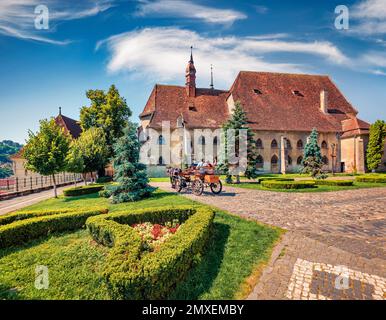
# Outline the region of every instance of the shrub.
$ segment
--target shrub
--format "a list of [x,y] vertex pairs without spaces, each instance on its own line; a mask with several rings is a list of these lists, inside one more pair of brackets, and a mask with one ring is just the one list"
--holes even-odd
[[113,181],[112,177],[108,176],[103,176],[105,177],[99,177],[96,181],[96,183],[106,183],[111,182]]
[[356,181],[359,182],[377,183],[386,183],[386,176],[380,176],[382,175],[377,176],[373,175],[375,176],[360,176],[356,177]]
[[[89,218],[86,224],[93,238],[100,243],[112,247],[109,253],[103,274],[112,298],[117,299],[160,299],[165,298],[176,284],[183,279],[194,262],[202,253],[208,238],[214,215],[212,210],[204,208],[196,208],[188,207],[148,209],[129,212],[120,212],[109,215]],[[164,243],[154,252],[146,253],[141,250],[142,240],[138,232],[128,225],[145,222],[162,223],[174,220],[179,220],[182,224],[177,232]]]
[[315,180],[315,184],[318,185],[336,186],[353,186],[353,180]]
[[11,213],[6,215],[0,216],[0,225],[4,225],[17,221],[31,218],[45,216],[65,213],[72,212],[76,209],[56,209],[54,210],[41,210],[31,211],[19,212]]
[[85,211],[73,212],[32,218],[14,222],[6,225],[0,226],[0,248],[3,248],[24,243],[33,239],[48,235],[53,232],[67,231],[81,228],[89,217],[109,212],[107,209],[97,209]]
[[82,186],[66,189],[63,192],[64,195],[69,197],[70,196],[78,196],[90,194],[99,192],[100,191],[105,187],[101,185],[89,185],[87,186]]
[[270,189],[297,189],[314,188],[315,186],[315,182],[313,181],[277,181],[273,180],[271,181],[264,181],[261,183],[263,187]]
[[273,177],[263,177],[258,179],[258,183],[260,183],[264,181],[294,181],[294,179],[292,178]]

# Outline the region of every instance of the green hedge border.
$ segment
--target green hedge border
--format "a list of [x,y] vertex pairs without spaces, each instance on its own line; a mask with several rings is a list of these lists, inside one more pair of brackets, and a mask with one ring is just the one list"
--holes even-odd
[[69,197],[79,196],[96,193],[104,189],[104,186],[100,185],[87,185],[89,186],[84,186],[69,188],[64,190],[63,192],[64,196]]
[[316,180],[314,181],[316,185],[320,185],[335,186],[353,186],[354,181],[352,180]]
[[[174,286],[185,277],[197,256],[202,254],[208,239],[215,212],[210,209],[200,207],[195,209],[190,206],[180,206],[178,207],[166,207],[113,213],[106,216],[100,216],[89,218],[86,224],[93,238],[99,243],[112,247],[108,256],[105,266],[104,275],[112,299],[159,299],[166,298]],[[161,245],[158,251],[147,253],[141,252],[141,236],[128,225],[143,222],[161,223],[176,219],[183,223],[175,235]]]
[[258,179],[258,183],[260,183],[260,184],[264,181],[287,181],[285,182],[295,181],[295,179],[294,178],[290,178],[274,177],[263,177]]
[[73,211],[77,209],[56,209],[52,210],[40,210],[28,211],[11,213],[4,215],[0,216],[0,225],[5,225],[9,224],[13,222],[27,219],[32,218],[45,216],[64,213],[75,212]]
[[286,189],[284,190],[293,189],[299,189],[312,188],[316,187],[315,182],[313,181],[278,181],[272,180],[274,181],[264,181],[260,184],[265,188],[270,189]]
[[356,181],[359,182],[377,183],[386,183],[386,176],[377,176],[379,177],[373,176],[375,177],[369,176],[358,176],[357,178],[356,176]]
[[81,228],[89,217],[109,212],[107,211],[109,210],[101,208],[92,210],[80,211],[32,218],[14,222],[6,225],[0,226],[0,248],[23,244],[31,240],[46,236],[54,232],[58,232],[74,230]]

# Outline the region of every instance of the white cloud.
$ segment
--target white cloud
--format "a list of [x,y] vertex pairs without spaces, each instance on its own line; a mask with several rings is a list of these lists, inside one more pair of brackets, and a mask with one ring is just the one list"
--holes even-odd
[[354,22],[351,28],[351,31],[358,34],[365,35],[386,34],[386,0],[364,0],[353,7],[351,11],[350,17],[353,18]]
[[202,5],[186,0],[154,0],[156,1],[141,0],[136,15],[141,16],[149,16],[180,17],[185,17],[189,19],[196,19],[201,20],[207,23],[213,24],[232,25],[235,21],[248,18],[245,14],[235,10],[229,9],[220,9]]
[[[58,21],[80,19],[95,15],[106,10],[112,6],[111,1],[105,0],[89,0],[81,1],[76,3],[57,0],[47,0],[43,2],[40,0],[1,0],[0,5],[0,32],[1,34],[22,39],[26,39],[58,45],[64,45],[69,43],[69,40],[59,41],[61,40],[54,40],[49,37],[54,29],[54,24]],[[34,24],[34,20],[36,16],[34,12],[36,6],[41,4],[46,5],[49,11],[49,23],[50,29],[46,30],[36,30]]]
[[[111,54],[107,67],[109,72],[117,72],[128,71],[133,73],[147,76],[151,79],[158,81],[176,80],[183,83],[184,71],[189,55],[189,48],[192,43],[194,47],[195,64],[199,75],[198,79],[205,87],[209,81],[210,64],[214,63],[216,86],[225,88],[230,85],[237,73],[241,70],[250,70],[284,72],[304,72],[304,66],[291,63],[269,62],[262,55],[266,53],[283,52],[293,52],[317,56],[328,60],[333,63],[348,63],[348,59],[335,46],[328,42],[312,42],[308,43],[284,41],[275,39],[275,35],[266,36],[263,41],[249,37],[244,38],[236,37],[211,38],[192,31],[175,28],[147,28],[113,36],[97,44],[97,49],[102,45],[106,45]],[[270,37],[274,39],[265,40]]]

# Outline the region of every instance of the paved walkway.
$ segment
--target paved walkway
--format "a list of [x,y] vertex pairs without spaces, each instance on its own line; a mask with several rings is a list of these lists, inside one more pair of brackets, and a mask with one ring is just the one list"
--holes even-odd
[[[18,197],[7,200],[0,201],[0,215],[15,211],[39,202],[53,197],[53,189]],[[73,185],[69,185],[58,188],[58,195],[62,194],[64,189],[71,187]]]
[[[249,298],[256,299],[386,299],[386,188],[361,189],[335,192],[311,193],[286,193],[237,188],[225,186],[221,196],[215,196],[206,192],[201,198],[188,193],[183,194],[194,200],[226,210],[244,217],[250,218],[289,230],[285,235],[273,254],[269,265],[265,270],[257,286]],[[168,183],[151,183],[156,186],[173,192]]]

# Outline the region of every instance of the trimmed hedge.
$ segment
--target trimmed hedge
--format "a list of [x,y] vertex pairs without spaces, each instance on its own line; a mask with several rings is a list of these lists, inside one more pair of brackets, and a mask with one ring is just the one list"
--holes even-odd
[[3,248],[15,245],[19,245],[34,239],[44,236],[46,236],[53,232],[67,231],[81,228],[89,217],[109,212],[107,209],[96,209],[94,210],[90,210],[77,212],[73,212],[32,218],[14,222],[6,225],[0,226],[0,248]]
[[353,180],[316,180],[314,181],[316,185],[320,185],[335,186],[353,186]]
[[264,181],[261,183],[263,187],[270,189],[297,189],[314,188],[315,186],[315,182],[313,181],[276,181],[272,180],[274,181]]
[[356,176],[356,181],[359,182],[377,183],[386,183],[386,176],[358,176],[357,178]]
[[105,183],[112,182],[113,180],[113,178],[109,176],[104,176],[106,177],[99,177],[96,181],[96,183]]
[[[120,212],[111,214],[107,216],[100,216],[89,218],[86,224],[93,238],[99,243],[112,247],[108,256],[103,274],[107,284],[111,297],[115,299],[160,299],[165,298],[176,284],[184,278],[198,256],[202,254],[208,239],[215,212],[209,209],[203,208],[194,209],[190,206],[182,206],[180,207],[154,208],[129,212]],[[142,222],[163,223],[177,218],[182,224],[177,232],[154,252],[142,252],[141,248],[142,240],[139,234],[128,225]]]
[[90,185],[86,186],[83,186],[65,189],[63,192],[64,195],[68,197],[85,195],[99,192],[100,191],[104,188],[104,186],[98,185]]
[[273,177],[263,177],[258,179],[258,183],[262,183],[264,181],[294,181],[294,178],[289,178]]
[[31,218],[45,216],[65,213],[72,212],[76,209],[56,209],[54,210],[39,210],[31,211],[17,212],[8,214],[1,216],[0,217],[0,225],[4,225],[17,221]]

